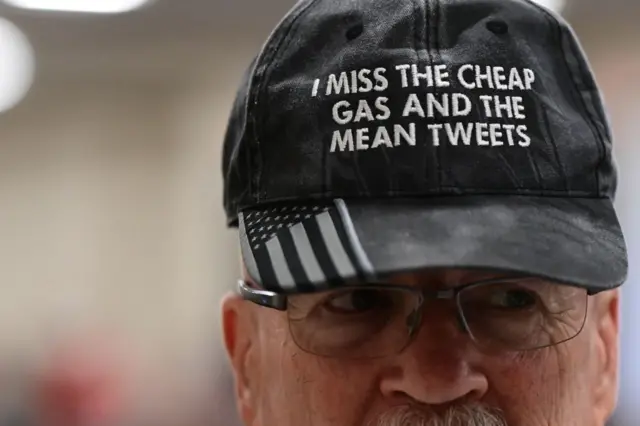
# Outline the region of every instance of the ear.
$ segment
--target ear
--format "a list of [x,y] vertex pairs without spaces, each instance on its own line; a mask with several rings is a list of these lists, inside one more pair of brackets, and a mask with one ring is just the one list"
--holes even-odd
[[606,423],[616,407],[618,392],[619,341],[620,321],[620,294],[618,290],[603,293],[594,297],[592,309],[592,318],[595,334],[595,352],[597,363],[595,370],[595,380],[593,389],[595,414],[601,425]]
[[256,417],[256,382],[257,378],[256,371],[251,370],[254,363],[250,362],[250,353],[258,348],[255,342],[255,329],[253,325],[253,312],[250,306],[237,295],[231,294],[224,297],[221,306],[224,343],[234,372],[237,407],[240,415],[246,425],[253,425]]

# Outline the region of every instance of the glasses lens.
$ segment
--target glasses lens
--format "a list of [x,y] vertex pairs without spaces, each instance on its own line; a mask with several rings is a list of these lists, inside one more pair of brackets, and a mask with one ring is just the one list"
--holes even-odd
[[461,313],[473,338],[479,346],[489,350],[500,350],[517,351],[536,349],[556,345],[571,339],[578,335],[584,326],[586,316],[588,295],[586,290],[532,278],[483,284],[467,288],[458,295],[458,302]]
[[322,356],[356,358],[374,358],[396,353],[404,348],[411,338],[411,330],[416,321],[422,298],[420,293],[402,289],[361,287],[338,291],[322,295],[304,295],[292,297],[289,301],[289,322],[293,339],[301,349]]

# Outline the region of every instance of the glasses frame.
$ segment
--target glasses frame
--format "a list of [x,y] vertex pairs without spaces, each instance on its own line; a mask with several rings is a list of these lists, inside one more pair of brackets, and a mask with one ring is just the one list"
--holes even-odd
[[[422,314],[425,303],[429,300],[455,300],[457,324],[462,332],[467,334],[478,348],[483,348],[482,343],[477,340],[466,318],[461,304],[460,295],[465,291],[472,288],[488,285],[504,283],[512,283],[516,280],[531,279],[537,279],[536,277],[526,276],[512,276],[476,281],[445,290],[433,290],[419,287],[402,285],[379,283],[365,283],[361,285],[324,290],[324,294],[343,290],[364,289],[377,289],[381,290],[390,289],[397,291],[409,292],[420,296],[419,302],[411,315],[412,320],[409,325],[409,337],[406,344],[395,353],[402,353],[411,343],[422,322]],[[238,280],[238,291],[243,299],[258,305],[284,312],[288,310],[288,295],[252,288],[246,280]],[[571,340],[581,334],[584,328],[588,311],[589,297],[593,294],[585,288],[585,308],[584,317],[578,331],[573,337],[547,345],[528,349],[511,350],[506,352],[523,352],[534,351],[556,346]],[[557,283],[559,285],[581,288],[579,286]],[[301,347],[303,351],[308,351]]]

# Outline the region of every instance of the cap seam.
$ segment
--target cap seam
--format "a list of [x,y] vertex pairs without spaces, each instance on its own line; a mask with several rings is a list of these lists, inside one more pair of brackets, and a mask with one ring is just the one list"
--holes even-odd
[[[260,155],[256,115],[254,111],[258,110],[259,94],[263,76],[267,61],[265,58],[272,54],[272,45],[278,36],[280,29],[279,24],[272,32],[266,40],[257,56],[249,83],[250,87],[247,99],[247,123],[252,125],[251,130],[252,139],[249,139],[248,148],[248,156],[249,170],[260,167],[256,163],[256,157]],[[258,173],[251,173],[250,181],[251,187],[249,196],[259,201],[258,191],[259,183]],[[290,17],[289,13],[282,18],[281,22],[285,22]],[[236,217],[231,223],[237,223]],[[257,155],[252,155],[255,150]],[[295,10],[291,9],[290,13]]]
[[[414,11],[412,23],[413,27],[413,45],[416,61],[416,65],[420,65],[422,55],[419,53],[421,48],[426,54],[426,60],[427,64],[432,64],[433,62],[431,55],[429,43],[430,35],[429,33],[430,29],[428,14],[428,4],[429,0],[424,0],[425,7],[423,12],[417,0],[412,0],[413,7]],[[417,16],[422,16],[424,27],[424,40],[420,37],[417,20]],[[422,138],[422,142],[425,146],[427,144],[426,135],[425,133]],[[428,160],[428,157],[424,157],[425,165]],[[425,168],[425,174],[430,168]],[[437,166],[439,169],[439,162]]]
[[[584,97],[580,96],[582,102],[586,113],[594,127],[596,132],[598,135],[598,145],[600,150],[600,155],[601,157],[596,168],[596,173],[598,177],[598,189],[600,193],[600,181],[599,172],[607,158],[607,150],[605,144],[606,135],[602,133],[605,130],[600,128],[597,123],[599,121],[606,125],[606,117],[599,117],[598,106],[595,101],[591,101],[596,116],[595,118],[587,106]],[[584,69],[583,64],[579,59],[582,55],[575,51],[576,47],[575,40],[570,37],[567,37],[572,54],[577,58],[578,71],[581,73],[584,79],[595,78],[590,75],[589,71]],[[566,29],[561,29],[566,38]]]
[[[357,195],[338,194],[333,197],[329,197],[325,194],[320,192],[307,194],[304,198],[296,197],[279,197],[270,199],[258,204],[246,205],[238,205],[238,211],[245,211],[251,209],[258,209],[263,208],[269,205],[280,203],[292,203],[299,204],[325,202],[337,199],[352,200],[367,200],[371,201],[387,199],[404,198],[419,199],[456,197],[458,198],[467,196],[472,197],[484,196],[493,197],[511,197],[532,198],[537,197],[562,198],[570,200],[608,200],[613,202],[612,198],[608,196],[594,196],[593,194],[584,192],[575,192],[568,194],[563,191],[549,192],[541,193],[537,190],[527,193],[515,194],[495,191],[495,189],[478,189],[469,191],[463,194],[458,191],[452,191],[448,193],[412,193],[406,192],[390,193],[382,195],[377,195],[373,197],[365,197]],[[228,220],[226,226],[235,227],[239,226],[237,220]],[[456,190],[459,188],[453,187],[452,189]]]
[[[571,34],[566,34],[569,32],[568,28],[561,27],[561,32],[566,37],[569,42],[569,47],[573,55],[578,59],[582,58],[584,56],[578,50],[578,46],[575,37],[572,37]],[[578,68],[581,74],[586,78],[590,78],[595,79],[589,69],[585,69],[584,65],[584,61],[577,61]],[[593,103],[594,111],[596,116],[595,118],[599,121],[605,122],[606,118],[604,115],[599,113],[603,112],[594,101]],[[596,125],[596,129],[600,135],[601,132],[601,129]],[[601,140],[607,139],[601,134],[600,136]],[[587,110],[588,114],[593,118],[591,113]]]
[[[440,48],[440,19],[441,5],[439,0],[427,0],[433,7],[432,11],[428,11],[429,15],[433,14],[433,20],[432,24],[433,28],[433,32],[430,36],[430,40],[434,51],[432,58],[432,64],[443,63]],[[438,179],[439,187],[443,187],[445,173],[442,166],[443,162],[442,159],[443,151],[438,149],[436,155],[437,161]],[[439,95],[439,88],[437,85],[433,88],[434,94]]]
[[[560,159],[556,144],[556,140],[553,134],[548,118],[544,103],[539,99],[534,98],[533,102],[534,102],[536,108],[536,112],[539,112],[541,122],[540,131],[544,141],[550,144],[553,149],[553,154],[560,168],[560,173],[565,183],[564,188],[566,191],[570,191],[568,180],[564,171],[564,167]],[[544,184],[544,180],[541,173],[540,168],[536,161],[534,160],[529,151],[527,151],[527,157],[532,166],[542,187]],[[555,27],[547,18],[545,21],[549,27],[550,33],[553,34]],[[544,89],[548,88],[542,83]]]
[[[530,0],[524,0],[528,3],[542,12],[547,19],[557,31],[557,42],[562,54],[563,63],[571,83],[572,92],[574,95],[574,101],[580,108],[587,121],[592,134],[596,139],[597,148],[599,152],[599,158],[598,165],[595,170],[596,190],[599,196],[602,196],[601,192],[600,175],[600,167],[605,159],[605,155],[606,150],[603,150],[603,141],[599,130],[596,125],[592,116],[587,107],[584,99],[580,93],[575,81],[573,72],[567,61],[567,53],[563,44],[563,40],[566,36],[560,23],[552,14],[543,7]],[[578,71],[583,75],[583,70],[581,69]]]
[[[483,195],[490,196],[533,197],[543,197],[575,199],[612,199],[608,196],[594,196],[594,194],[583,191],[572,191],[570,194],[563,190],[546,190],[543,192],[537,189],[520,189],[525,192],[517,194],[485,188],[471,189],[467,189],[462,193],[459,187],[452,186],[442,188],[451,191],[447,193],[429,192],[389,192],[384,194],[369,196],[342,194],[337,194],[334,196],[329,196],[322,192],[315,192],[306,194],[302,198],[298,196],[282,197],[278,197],[265,200],[264,204],[268,204],[280,202],[297,202],[301,203],[322,200],[345,199],[379,199],[409,197],[422,198],[445,197],[454,196],[458,197]],[[256,205],[252,206],[245,206],[244,209],[259,206]]]
[[562,177],[564,182],[565,190],[569,191],[570,187],[569,180],[565,171],[564,166],[561,161],[557,146],[556,140],[553,134],[549,121],[548,115],[543,104],[536,100],[536,102],[539,106],[542,114],[542,119],[546,132],[551,140],[551,144],[554,156],[560,168],[559,171]]
[[[599,152],[599,160],[594,172],[596,179],[598,193],[601,193],[601,186],[599,170],[601,165],[603,162],[606,150],[604,148],[602,135],[594,119],[587,106],[584,97],[581,95],[574,78],[572,78],[572,84],[575,89],[580,103],[592,131],[597,140],[596,139],[597,148]],[[558,25],[560,35],[562,39],[566,39],[569,44],[569,48],[578,61],[578,68],[577,72],[584,78],[585,74],[579,63],[579,57],[574,54],[572,47],[572,41],[568,38],[563,28]],[[561,40],[561,48],[563,52],[566,67],[568,68],[570,73],[573,75],[566,58],[567,53]]]
[[[272,70],[274,61],[284,42],[290,33],[295,23],[317,0],[309,0],[307,4],[291,11],[282,21],[290,21],[277,27],[281,35],[276,40],[276,34],[273,35],[271,42],[266,45],[259,73],[259,80],[256,85],[253,97],[253,105],[256,110],[264,97],[264,93]],[[262,175],[264,167],[264,163],[261,146],[260,132],[263,128],[264,114],[259,117],[254,117],[254,140],[257,150],[257,155],[261,160],[254,175],[255,191],[254,196],[258,202],[262,199],[261,187]]]

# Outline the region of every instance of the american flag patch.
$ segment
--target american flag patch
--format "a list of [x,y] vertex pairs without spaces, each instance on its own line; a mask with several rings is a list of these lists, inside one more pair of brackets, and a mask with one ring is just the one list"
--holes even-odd
[[245,264],[251,277],[265,289],[280,292],[297,292],[314,291],[344,282],[344,280],[362,276],[351,242],[341,215],[335,205],[282,205],[244,211],[239,215],[241,244]]

